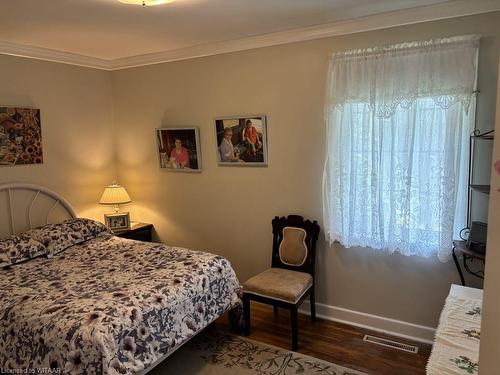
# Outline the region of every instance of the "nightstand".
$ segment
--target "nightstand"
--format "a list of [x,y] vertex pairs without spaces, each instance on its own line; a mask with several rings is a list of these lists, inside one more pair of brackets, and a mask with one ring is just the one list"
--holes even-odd
[[116,236],[129,239],[147,242],[152,242],[152,235],[153,225],[145,223],[136,223],[132,222],[130,229],[122,230],[114,232]]

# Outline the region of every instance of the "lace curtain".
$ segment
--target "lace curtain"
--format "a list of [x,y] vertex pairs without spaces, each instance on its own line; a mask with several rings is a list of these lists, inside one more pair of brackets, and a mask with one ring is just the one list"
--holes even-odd
[[450,258],[453,237],[458,239],[458,232],[466,225],[469,136],[474,123],[479,36],[465,36],[452,38],[402,44],[389,47],[350,51],[333,54],[330,64],[326,108],[327,138],[327,151],[323,182],[323,202],[325,232],[328,242],[338,241],[346,247],[361,246],[409,255],[432,256],[437,254],[443,262]]

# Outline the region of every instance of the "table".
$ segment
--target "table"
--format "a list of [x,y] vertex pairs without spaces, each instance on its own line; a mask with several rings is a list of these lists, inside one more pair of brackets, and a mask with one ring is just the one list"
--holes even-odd
[[457,253],[461,253],[463,257],[463,266],[465,271],[479,278],[484,279],[484,270],[476,271],[472,271],[468,263],[472,263],[475,258],[482,261],[484,267],[485,258],[485,254],[472,250],[468,248],[465,241],[457,241],[453,241],[453,247],[452,251],[453,259],[460,277],[461,282],[464,287],[466,285],[465,281],[461,266],[458,260]]

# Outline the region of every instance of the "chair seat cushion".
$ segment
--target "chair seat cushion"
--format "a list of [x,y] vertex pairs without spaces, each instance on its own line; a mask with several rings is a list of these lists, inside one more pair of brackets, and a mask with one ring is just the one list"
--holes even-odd
[[286,269],[276,268],[271,268],[251,278],[244,283],[243,288],[244,292],[258,295],[295,304],[311,286],[314,280],[310,274]]

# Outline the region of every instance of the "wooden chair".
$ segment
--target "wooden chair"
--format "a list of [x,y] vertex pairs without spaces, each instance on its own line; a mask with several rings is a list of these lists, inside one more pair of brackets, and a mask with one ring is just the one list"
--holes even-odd
[[315,309],[314,281],[315,267],[315,248],[320,229],[316,221],[304,220],[303,216],[291,215],[287,217],[276,217],[272,220],[273,234],[273,248],[271,268],[249,279],[243,285],[243,303],[245,322],[245,336],[250,334],[250,302],[254,301],[273,305],[276,314],[279,307],[291,310],[292,338],[292,351],[298,350],[298,308],[307,296],[310,296],[311,319],[314,324],[316,318]]

